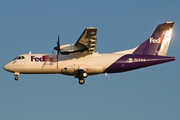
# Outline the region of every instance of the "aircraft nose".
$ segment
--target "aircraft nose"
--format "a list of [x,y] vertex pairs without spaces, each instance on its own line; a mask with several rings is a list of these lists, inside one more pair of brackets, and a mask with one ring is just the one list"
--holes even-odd
[[3,68],[7,71],[9,70],[9,64],[6,64],[6,66],[5,64]]

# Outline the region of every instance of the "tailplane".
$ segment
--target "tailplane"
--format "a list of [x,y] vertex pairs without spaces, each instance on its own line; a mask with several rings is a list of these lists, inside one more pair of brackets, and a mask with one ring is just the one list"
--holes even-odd
[[157,27],[151,37],[141,44],[133,53],[134,54],[151,55],[153,55],[166,56],[169,45],[170,42],[173,29],[175,23],[173,22],[165,22],[167,23],[159,24]]

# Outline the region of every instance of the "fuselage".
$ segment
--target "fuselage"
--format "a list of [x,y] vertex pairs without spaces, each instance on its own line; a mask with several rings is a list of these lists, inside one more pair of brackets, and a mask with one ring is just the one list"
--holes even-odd
[[[99,74],[104,72],[107,68],[119,58],[123,55],[117,54],[103,54],[93,53],[95,54],[83,55],[76,54],[64,55],[59,55],[57,59],[57,54],[24,54],[20,55],[15,59],[4,66],[4,67],[7,71],[14,72],[18,72],[21,74],[59,74],[74,75],[76,74],[75,70],[80,69],[85,69],[89,76],[90,75]],[[19,56],[19,60],[18,58]]]
[[80,54],[61,55],[57,56],[57,54],[24,54],[20,55],[15,59],[9,63],[4,66],[4,69],[11,72],[15,73],[24,74],[63,74],[67,75],[76,76],[78,70],[83,69],[89,75],[93,75],[103,73],[112,73],[123,72],[136,69],[153,65],[171,61],[175,60],[175,57],[158,56],[150,55],[127,54],[114,53],[108,54],[104,54],[93,53],[93,54],[84,55],[84,54],[78,55]]

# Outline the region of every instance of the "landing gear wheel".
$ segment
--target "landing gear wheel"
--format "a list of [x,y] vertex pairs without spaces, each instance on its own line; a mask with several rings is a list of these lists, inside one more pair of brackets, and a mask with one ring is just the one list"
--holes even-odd
[[18,76],[16,76],[15,78],[16,82],[18,80]]
[[82,73],[83,78],[85,78],[89,75],[85,72]]
[[85,81],[84,79],[79,79],[79,84],[82,85],[86,82]]
[[89,75],[82,69],[78,69],[77,71],[77,75],[74,77],[79,79],[79,84],[82,85],[85,83],[84,77],[85,78]]

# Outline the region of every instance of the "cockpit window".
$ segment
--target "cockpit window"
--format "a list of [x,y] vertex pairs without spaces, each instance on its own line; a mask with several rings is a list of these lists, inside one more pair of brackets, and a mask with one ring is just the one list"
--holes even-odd
[[16,60],[17,58],[17,60],[24,59],[26,58],[23,56],[19,56],[15,58],[12,60]]
[[12,60],[16,60],[18,58],[16,57]]

